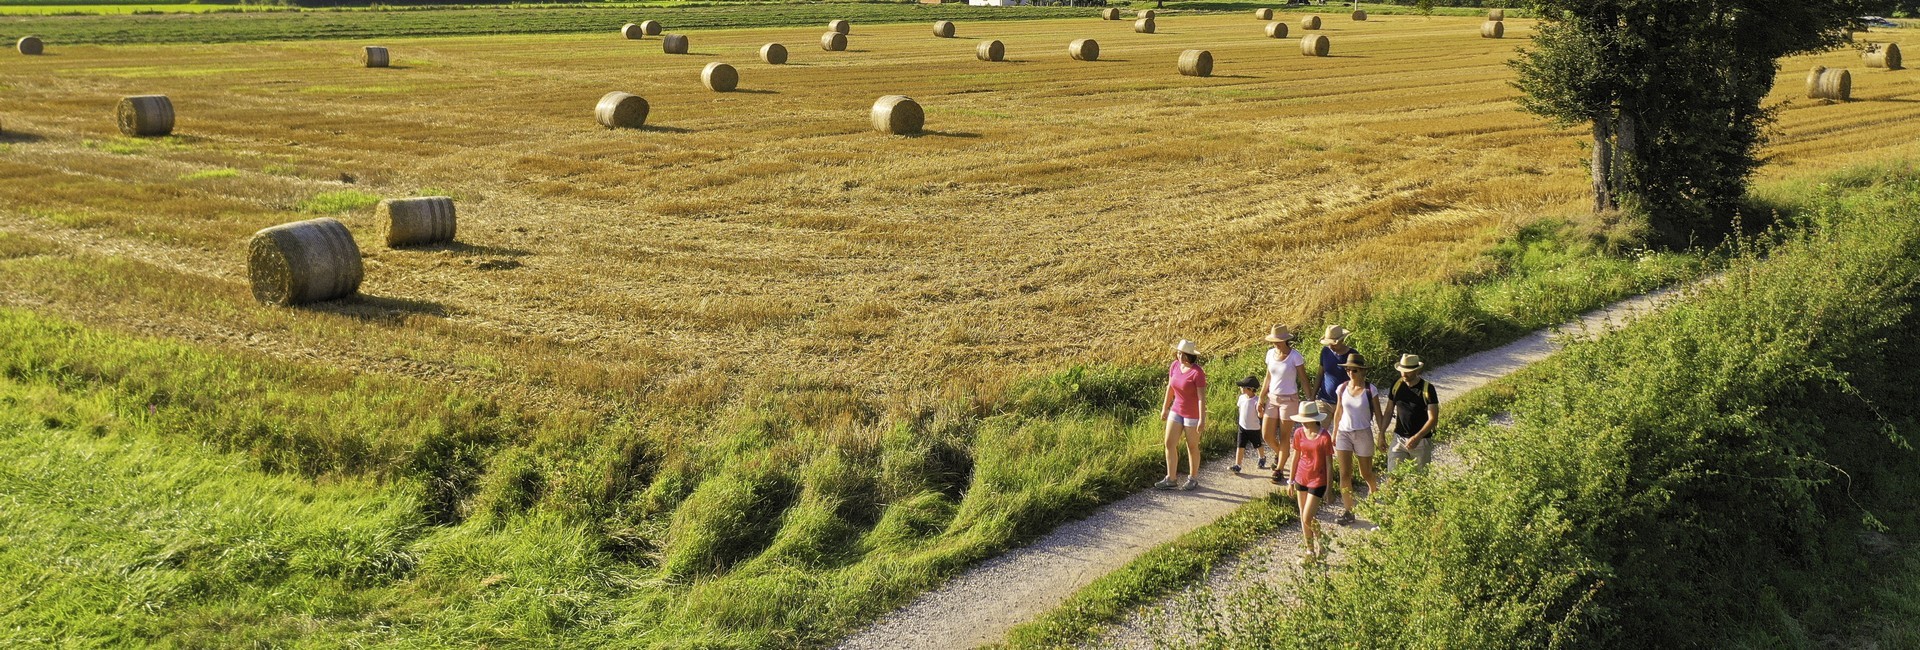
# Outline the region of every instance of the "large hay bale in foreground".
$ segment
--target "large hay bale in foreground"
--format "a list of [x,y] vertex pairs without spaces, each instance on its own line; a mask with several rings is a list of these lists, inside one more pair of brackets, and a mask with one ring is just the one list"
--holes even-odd
[[655,20],[643,20],[639,25],[642,34],[649,36],[661,35],[663,31],[663,25],[659,22]]
[[1257,20],[1273,20],[1274,11],[1270,8],[1260,8],[1253,11]]
[[361,55],[361,61],[364,66],[370,68],[389,68],[390,60],[387,48],[378,46],[364,46]]
[[1351,19],[1355,21],[1364,21],[1368,20],[1368,14],[1363,10],[1354,10],[1351,15]]
[[778,65],[785,64],[788,58],[788,52],[784,45],[777,43],[770,43],[763,46],[759,51],[760,59],[767,64]]
[[1142,18],[1135,21],[1133,30],[1137,33],[1150,34],[1155,33],[1156,27],[1154,18]]
[[1488,10],[1487,15],[1487,20],[1494,22],[1504,22],[1504,9],[1498,8]]
[[669,54],[687,54],[689,50],[689,41],[687,36],[682,34],[667,34],[662,39],[662,48],[664,53]]
[[1267,36],[1271,38],[1284,38],[1288,36],[1288,24],[1283,22],[1274,22],[1266,24],[1264,29]]
[[1190,49],[1182,52],[1178,60],[1177,68],[1182,75],[1186,76],[1207,77],[1211,75],[1213,67],[1213,57],[1209,51],[1198,49]]
[[878,99],[872,109],[872,122],[875,129],[880,132],[896,135],[918,134],[922,130],[924,123],[924,113],[919,104],[910,98],[902,95],[888,95]]
[[120,132],[128,136],[164,136],[170,134],[175,125],[175,112],[169,98],[163,95],[143,95],[125,97],[120,100],[116,108],[116,116]]
[[426,245],[452,242],[455,238],[457,227],[456,209],[452,198],[443,196],[381,200],[376,207],[376,221],[386,229],[386,243],[391,248],[415,245]]
[[615,91],[604,95],[597,105],[595,111],[595,117],[599,124],[608,128],[642,128],[649,113],[649,104],[641,97],[624,92]]
[[1867,66],[1871,68],[1882,68],[1890,70],[1898,70],[1903,68],[1901,52],[1898,45],[1894,43],[1876,44],[1869,44],[1863,52],[1863,57]]
[[644,38],[644,32],[639,24],[631,23],[627,23],[621,27],[620,32],[623,38],[631,40],[638,40]]
[[41,55],[44,51],[44,44],[41,38],[29,35],[21,37],[16,44],[16,48],[19,53],[25,55]]
[[248,273],[254,297],[263,303],[287,306],[313,303],[345,297],[356,293],[362,281],[364,271],[360,251],[351,234],[345,226],[333,218],[321,218],[269,227],[254,234],[248,245]]
[[954,38],[956,33],[955,24],[950,21],[943,20],[937,21],[933,24],[933,36],[941,38]]
[[1136,19],[1154,19],[1157,15],[1155,11],[1151,9],[1137,11]]
[[824,33],[820,39],[821,47],[826,51],[843,51],[847,49],[848,45],[848,39],[846,35],[839,32],[830,31]]
[[1003,43],[998,40],[991,40],[977,44],[976,51],[976,55],[978,59],[982,61],[996,62],[1004,60],[1005,49]]
[[1300,22],[1302,30],[1316,30],[1320,29],[1322,25],[1322,21],[1320,17],[1316,15],[1310,15],[1302,18]]
[[1301,42],[1301,50],[1304,56],[1323,57],[1328,56],[1330,49],[1330,41],[1327,36],[1319,34],[1311,34],[1303,38]]
[[1838,101],[1849,101],[1851,92],[1851,73],[1844,69],[1829,69],[1822,67],[1814,67],[1810,73],[1808,79],[1808,98]]
[[731,92],[738,87],[739,76],[736,69],[729,64],[718,62],[711,62],[705,66],[702,72],[702,83],[711,90],[717,92]]
[[1120,9],[1113,7],[1110,7],[1103,9],[1100,15],[1103,20],[1107,20],[1116,21],[1121,19],[1121,14]]
[[1076,39],[1069,44],[1069,53],[1072,59],[1084,61],[1097,61],[1099,56],[1099,44],[1093,39]]
[[1504,23],[1496,21],[1488,21],[1482,24],[1481,35],[1484,38],[1499,39],[1504,37]]
[[830,31],[844,35],[850,33],[850,23],[845,20],[830,20],[827,26]]

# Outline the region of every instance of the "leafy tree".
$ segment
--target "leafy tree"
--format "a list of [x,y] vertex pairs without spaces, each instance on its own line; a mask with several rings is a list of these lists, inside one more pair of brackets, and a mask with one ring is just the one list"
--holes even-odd
[[1591,123],[1594,208],[1598,211],[1624,210],[1645,215],[1664,244],[1682,244],[1698,236],[1718,234],[1729,224],[1745,193],[1747,179],[1761,163],[1756,153],[1774,109],[1761,103],[1774,84],[1779,58],[1837,47],[1862,11],[1886,4],[1869,0],[1532,0],[1533,7],[1544,21],[1527,49],[1514,62],[1524,109],[1567,126]]

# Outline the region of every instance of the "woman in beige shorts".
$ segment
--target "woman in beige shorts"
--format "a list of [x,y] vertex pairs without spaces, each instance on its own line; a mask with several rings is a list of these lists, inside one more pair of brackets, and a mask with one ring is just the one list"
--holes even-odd
[[1348,373],[1348,380],[1342,383],[1328,400],[1335,405],[1330,427],[1334,432],[1334,449],[1340,473],[1339,482],[1343,511],[1336,519],[1336,524],[1351,524],[1355,519],[1353,511],[1357,500],[1352,489],[1352,475],[1357,457],[1360,472],[1371,496],[1379,487],[1372,461],[1375,447],[1376,423],[1384,423],[1385,417],[1380,408],[1376,389],[1365,381],[1367,366],[1360,354],[1353,353],[1340,365]]
[[1281,434],[1292,429],[1294,425],[1291,418],[1299,412],[1301,401],[1301,389],[1312,389],[1306,380],[1304,357],[1290,345],[1295,337],[1285,325],[1274,325],[1265,340],[1273,345],[1266,355],[1267,370],[1259,394],[1259,410],[1263,417],[1262,432],[1265,443],[1278,454],[1278,462],[1273,466],[1272,483],[1285,486],[1291,453],[1290,436],[1283,438]]

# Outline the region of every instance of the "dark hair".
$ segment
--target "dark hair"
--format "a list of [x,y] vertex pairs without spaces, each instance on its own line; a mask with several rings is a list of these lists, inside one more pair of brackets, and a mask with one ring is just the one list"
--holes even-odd
[[1198,366],[1202,365],[1199,355],[1182,352],[1178,352],[1179,356],[1183,360],[1189,365]]

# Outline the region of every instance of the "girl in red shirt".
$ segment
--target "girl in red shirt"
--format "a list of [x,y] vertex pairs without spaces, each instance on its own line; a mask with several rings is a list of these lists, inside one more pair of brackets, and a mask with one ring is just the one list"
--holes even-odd
[[1323,432],[1322,426],[1329,416],[1318,401],[1302,403],[1299,413],[1289,418],[1300,425],[1292,432],[1292,444],[1296,453],[1292,475],[1307,553],[1301,559],[1305,565],[1323,554],[1324,550],[1320,542],[1317,512],[1326,494],[1333,451],[1333,440]]

